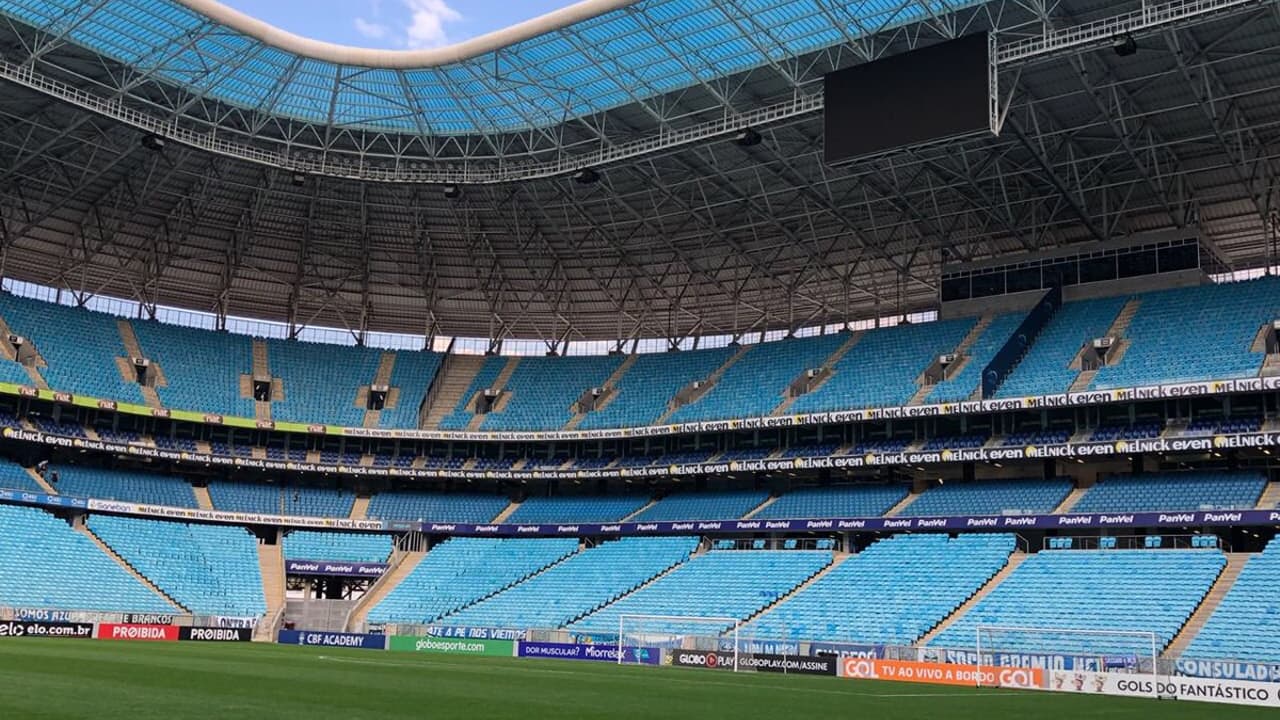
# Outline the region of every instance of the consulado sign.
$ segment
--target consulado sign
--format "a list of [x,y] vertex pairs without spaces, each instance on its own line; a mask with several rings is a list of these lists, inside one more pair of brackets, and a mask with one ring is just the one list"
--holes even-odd
[[456,655],[512,657],[515,653],[515,642],[510,640],[475,639],[457,638],[394,636],[389,639],[389,650],[393,651]]

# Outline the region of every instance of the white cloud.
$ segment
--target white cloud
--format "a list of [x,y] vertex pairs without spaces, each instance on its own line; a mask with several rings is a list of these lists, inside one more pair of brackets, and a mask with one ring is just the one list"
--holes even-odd
[[354,25],[357,32],[362,36],[369,39],[381,39],[387,35],[388,29],[386,25],[374,21],[370,21],[360,17],[354,19]]
[[448,4],[447,0],[402,0],[410,13],[410,19],[406,32],[406,41],[409,46],[415,48],[426,48],[442,46],[448,42],[445,24],[462,20],[462,15]]

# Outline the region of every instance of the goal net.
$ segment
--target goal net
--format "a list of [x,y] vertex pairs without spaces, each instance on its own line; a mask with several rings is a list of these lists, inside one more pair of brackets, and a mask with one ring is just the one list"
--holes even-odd
[[728,667],[737,670],[739,657],[741,623],[737,618],[651,615],[632,615],[619,616],[617,651],[619,664],[656,663],[652,653],[671,655],[680,651],[687,651],[682,656],[694,665],[697,658],[704,664],[709,660],[713,666]]
[[1003,670],[1011,668],[1037,668],[1056,675],[1059,682],[1069,682],[1074,672],[1082,678],[1100,673],[1157,674],[1159,643],[1155,633],[1148,631],[1122,631],[996,626],[979,626],[976,631],[975,646],[978,685],[1002,685]]

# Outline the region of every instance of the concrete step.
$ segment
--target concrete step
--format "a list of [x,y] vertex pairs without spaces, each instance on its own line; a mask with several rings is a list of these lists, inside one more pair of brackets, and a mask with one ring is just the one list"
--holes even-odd
[[[840,361],[864,336],[864,331],[854,332],[829,356],[825,359],[821,366],[826,372],[811,385],[804,394],[809,394],[815,392],[828,382],[835,373],[835,367]],[[793,404],[801,395],[785,398],[771,413],[771,415],[782,415],[788,412]]]
[[745,520],[753,517],[778,500],[780,496],[770,496],[759,505],[744,515],[741,519]]
[[411,574],[425,556],[427,552],[417,551],[395,553],[392,558],[390,566],[385,574],[378,579],[360,599],[352,610],[346,621],[346,629],[350,632],[363,632],[366,627],[366,620],[369,610],[380,602],[401,582]]
[[1274,509],[1280,506],[1280,481],[1273,481],[1268,483],[1258,501],[1257,509]]
[[51,495],[55,495],[59,494],[56,489],[51,485],[33,468],[25,468],[25,470],[34,482],[42,488],[44,492]]
[[[739,345],[737,350],[720,366],[708,376],[702,389],[693,400],[693,402],[712,390],[721,377],[746,353],[755,345]],[[671,415],[680,407],[674,397],[669,401],[667,409],[653,424],[660,425],[666,423]]]
[[259,624],[254,633],[254,640],[273,640],[284,611],[286,602],[285,581],[286,582],[282,541],[275,544],[258,543],[258,562],[267,609],[264,619]]
[[1053,510],[1053,514],[1065,514],[1070,512],[1078,503],[1089,489],[1089,486],[1079,485],[1074,487],[1059,505]]
[[905,498],[885,512],[884,517],[895,517],[917,499],[921,493],[909,492]]
[[918,640],[917,645],[922,646],[926,645],[957,620],[962,617],[1005,580],[1030,556],[1016,551],[1010,556],[1006,565],[986,582],[983,586],[942,621]]
[[367,518],[368,508],[372,497],[365,495],[359,495],[355,497],[349,517],[349,519],[356,520],[362,520]]
[[[638,354],[630,354],[623,361],[605,381],[602,385],[608,392],[598,403],[592,412],[596,412],[606,409],[616,398],[618,394],[616,390],[619,383],[638,358]],[[568,430],[577,429],[583,420],[587,417],[588,413],[575,413],[571,419],[567,422],[563,429]]]
[[820,580],[853,556],[845,553],[833,556],[833,561],[801,583],[796,586],[772,603],[766,606],[742,622],[745,624],[770,612],[799,594]]
[[446,359],[433,384],[434,395],[431,400],[423,425],[427,429],[439,429],[439,423],[463,401],[463,396],[485,363],[485,357],[468,355],[449,355]]
[[207,486],[193,486],[193,491],[199,508],[205,510],[210,510],[214,509],[213,503]]
[[521,503],[515,502],[510,502],[496,517],[492,519],[491,523],[497,524],[506,522],[509,517],[520,507]]
[[1163,657],[1175,658],[1181,655],[1203,628],[1233,586],[1252,554],[1245,553],[1227,553],[1227,563],[1194,612],[1164,652]]
[[174,607],[176,613],[182,614],[189,613],[188,609],[169,596],[149,579],[137,570],[85,525],[80,523],[74,528],[90,539],[101,551],[142,584],[151,590]]

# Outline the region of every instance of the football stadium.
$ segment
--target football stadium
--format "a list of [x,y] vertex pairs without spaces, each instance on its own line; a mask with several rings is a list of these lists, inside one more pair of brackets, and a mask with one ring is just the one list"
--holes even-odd
[[728,718],[860,716],[883,718],[1267,718],[1280,705],[1280,0],[585,0],[451,44],[421,49],[358,47],[305,37],[213,0],[0,0],[0,718]]

